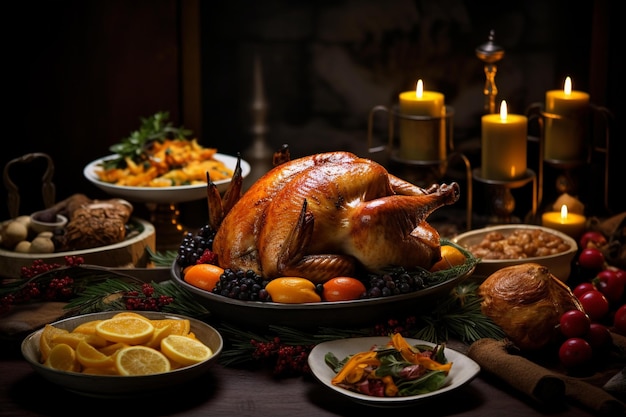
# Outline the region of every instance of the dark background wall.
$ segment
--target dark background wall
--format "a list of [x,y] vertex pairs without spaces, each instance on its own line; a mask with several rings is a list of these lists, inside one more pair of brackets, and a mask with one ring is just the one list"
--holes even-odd
[[[288,142],[294,156],[329,150],[346,149],[367,155],[367,116],[373,105],[393,105],[398,92],[413,88],[417,78],[422,78],[429,89],[444,92],[447,104],[454,107],[454,143],[477,164],[484,81],[483,66],[473,50],[486,41],[490,29],[495,30],[496,42],[506,50],[496,77],[500,99],[506,99],[510,110],[522,114],[532,103],[543,102],[546,89],[560,89],[566,75],[573,77],[575,89],[589,91],[593,102],[612,111],[610,212],[625,210],[619,194],[626,174],[619,166],[624,149],[623,133],[624,105],[618,98],[623,95],[623,67],[618,59],[620,33],[614,0],[580,1],[575,5],[564,0],[544,1],[422,1],[418,0],[368,1],[249,1],[147,0],[127,1],[30,0],[12,6],[5,63],[12,75],[4,80],[11,101],[6,124],[10,125],[0,158],[1,165],[30,152],[46,152],[54,158],[57,201],[79,191],[93,198],[106,198],[81,176],[84,165],[109,153],[108,147],[139,127],[140,119],[165,109],[175,124],[193,129],[202,144],[229,154],[245,151],[251,143],[251,105],[253,98],[253,63],[256,56],[261,61],[267,105],[267,140],[273,148]],[[12,177],[23,181],[21,214],[41,207],[37,165],[15,171]],[[603,208],[594,171],[581,172],[583,200],[595,212]],[[7,218],[5,191],[0,194],[0,218]],[[529,201],[518,202],[523,210]]]

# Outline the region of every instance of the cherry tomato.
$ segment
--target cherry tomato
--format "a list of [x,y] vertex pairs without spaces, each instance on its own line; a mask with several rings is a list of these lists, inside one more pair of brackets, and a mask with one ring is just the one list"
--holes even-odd
[[622,283],[624,287],[623,297],[622,298],[622,302],[626,302],[626,270],[618,268],[613,268],[617,277]]
[[589,247],[601,247],[607,243],[606,237],[601,233],[597,231],[589,231],[584,233],[579,240],[580,248],[583,249]]
[[603,253],[599,249],[591,247],[589,247],[582,250],[578,257],[578,261],[579,265],[586,269],[599,270],[604,269],[605,262],[605,258]]
[[323,285],[323,289],[322,296],[325,301],[346,301],[359,299],[363,295],[366,293],[366,287],[360,280],[350,277],[336,277],[326,281]]
[[598,290],[603,293],[610,303],[618,303],[622,298],[624,291],[624,283],[615,270],[611,269],[606,269],[599,272],[596,277],[596,285]]
[[590,319],[595,322],[599,321],[605,317],[608,313],[609,309],[609,302],[603,293],[597,290],[593,290],[583,293],[579,299],[579,300]]
[[618,333],[622,335],[626,336],[626,304],[617,309],[614,315],[613,321],[613,325]]
[[591,323],[588,331],[583,337],[590,345],[594,351],[594,352],[606,349],[611,345],[612,339],[611,334],[608,328],[602,324],[598,323]]
[[597,289],[592,282],[583,282],[575,287],[573,291],[573,293],[578,299],[583,294],[588,291],[595,290]]
[[588,315],[582,311],[574,309],[575,310],[569,310],[563,313],[560,318],[560,330],[563,335],[568,338],[577,337],[583,337],[589,330],[591,321]]
[[568,368],[578,367],[585,364],[591,360],[593,355],[592,349],[589,343],[582,338],[574,337],[576,338],[570,338],[563,342],[559,350],[559,361]]

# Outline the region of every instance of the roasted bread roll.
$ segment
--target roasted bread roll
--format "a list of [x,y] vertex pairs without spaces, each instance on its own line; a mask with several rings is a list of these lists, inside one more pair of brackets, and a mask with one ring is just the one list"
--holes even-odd
[[576,309],[584,311],[583,307],[567,285],[551,274],[547,267],[534,263],[526,263],[503,268],[490,275],[479,287],[479,293],[483,299],[481,306],[482,312],[500,326],[512,342],[521,350],[531,351],[541,349],[553,341],[558,334],[558,325],[562,314],[567,310]]
[[70,220],[65,229],[65,233],[57,239],[62,250],[80,250],[104,246],[118,243],[124,240],[126,236],[126,225],[133,211],[133,204],[121,199],[111,199],[107,200],[90,200],[75,208],[72,212]]

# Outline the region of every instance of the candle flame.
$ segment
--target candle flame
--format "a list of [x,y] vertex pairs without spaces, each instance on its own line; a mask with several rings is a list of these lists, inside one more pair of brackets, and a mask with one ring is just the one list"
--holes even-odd
[[510,175],[513,179],[516,175],[516,166],[513,166],[511,168]]
[[568,217],[568,210],[567,205],[563,204],[561,208],[561,218],[562,220],[566,220]]
[[572,87],[572,82],[570,77],[568,75],[565,80],[564,87],[564,94],[569,95],[571,95]]
[[507,119],[507,105],[505,100],[502,100],[500,108],[500,117],[501,121],[506,121]]
[[417,83],[416,90],[416,97],[420,99],[423,97],[423,83],[422,79],[419,79]]

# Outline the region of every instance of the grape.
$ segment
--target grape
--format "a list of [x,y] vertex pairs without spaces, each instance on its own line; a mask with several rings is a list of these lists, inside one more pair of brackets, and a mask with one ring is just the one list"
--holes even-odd
[[227,268],[224,271],[212,292],[223,296],[244,301],[271,301],[269,295],[265,289],[265,287],[269,281],[265,280],[262,276],[257,274],[253,270],[243,271],[239,270],[237,271]]
[[214,238],[217,231],[208,225],[204,225],[195,233],[187,232],[183,238],[179,247],[177,259],[178,265],[182,268],[195,264],[202,260],[203,256],[207,250],[211,252]]
[[377,298],[410,293],[427,287],[420,272],[409,273],[402,269],[397,270],[380,275],[369,275],[369,285],[366,294],[366,298]]

